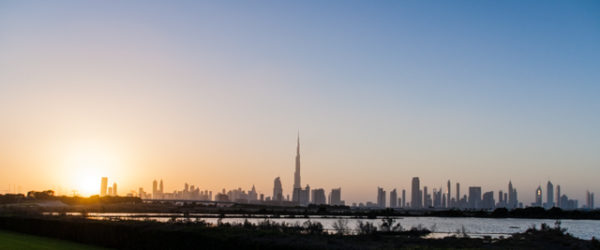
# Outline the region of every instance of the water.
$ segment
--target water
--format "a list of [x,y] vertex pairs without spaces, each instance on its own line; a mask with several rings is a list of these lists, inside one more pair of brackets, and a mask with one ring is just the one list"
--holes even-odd
[[[400,223],[405,230],[420,226],[428,228],[434,232],[430,237],[443,237],[456,234],[464,228],[468,235],[474,237],[490,236],[494,238],[502,236],[506,237],[513,233],[524,232],[534,224],[538,229],[543,222],[553,227],[556,220],[545,219],[487,218],[465,218],[443,217],[395,217],[396,223]],[[308,220],[321,223],[325,230],[333,231],[333,225],[338,219],[342,218],[347,220],[349,229],[355,229],[359,221],[375,223],[378,227],[381,223],[381,219],[358,219],[350,217],[333,217],[313,216],[292,218],[284,217],[278,218],[267,215],[256,215],[249,218],[245,214],[234,215],[230,214],[221,220],[224,223],[243,223],[246,219],[252,223],[259,223],[267,218],[272,221],[280,223],[285,222],[289,224],[301,224]],[[181,213],[88,213],[87,216],[92,219],[131,220],[152,220],[162,222],[166,222],[174,219],[178,221],[183,221],[187,218]],[[566,228],[567,232],[578,238],[585,239],[600,238],[600,221],[596,220],[561,220],[561,227]],[[209,223],[216,224],[219,218],[218,214],[193,214],[188,214],[193,222],[197,218],[205,221]],[[67,213],[67,215],[77,216],[81,213]],[[57,215],[57,213],[49,213],[46,215]]]

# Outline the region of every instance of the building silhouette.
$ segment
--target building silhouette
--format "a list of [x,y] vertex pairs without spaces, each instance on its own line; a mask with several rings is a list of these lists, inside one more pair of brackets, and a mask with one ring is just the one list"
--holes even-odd
[[172,197],[168,197],[169,195],[166,196],[165,197],[163,180],[161,178],[160,183],[155,179],[154,181],[153,179],[152,199],[163,199],[167,198],[168,199]]
[[457,182],[456,185],[456,198],[454,207],[459,207],[458,205],[461,199],[460,194],[460,183]]
[[413,177],[412,181],[411,190],[411,205],[413,209],[417,209],[422,208],[422,197],[420,187],[420,182],[418,177]]
[[283,194],[282,185],[280,179],[280,177],[276,177],[274,180],[274,184],[272,200],[275,201],[282,201],[283,199]]
[[446,204],[446,208],[450,208],[454,205],[451,198],[451,183],[449,179],[447,182],[447,195]]
[[441,203],[439,204],[439,208],[447,208],[447,193],[444,193],[443,189],[441,186],[438,191],[438,195],[441,199]]
[[329,205],[337,206],[338,205],[344,205],[345,203],[345,202],[341,200],[341,188],[335,188],[337,189],[332,189],[329,195]]
[[513,188],[512,182],[509,179],[508,190],[508,203],[507,207],[510,209],[513,209],[518,207],[518,201],[517,190]]
[[548,180],[547,187],[546,195],[547,197],[546,202],[544,207],[547,209],[549,209],[555,206],[554,201],[554,188],[553,184],[549,181]]
[[481,207],[481,200],[482,194],[481,187],[469,187],[468,207],[468,208],[473,209],[480,209]]
[[397,193],[396,189],[394,189],[390,192],[390,196],[389,198],[390,200],[389,207],[394,208],[396,208],[398,206],[397,203],[398,202]]
[[560,208],[564,210],[574,210],[578,208],[578,201],[573,199],[569,199],[567,195],[562,195],[560,199],[560,204],[561,204]]
[[442,194],[442,189],[435,189],[434,187],[432,195],[433,202],[432,205],[434,208],[444,208],[443,203],[445,200],[446,199],[442,197],[446,197]]
[[531,205],[533,206],[542,207],[542,191],[541,186],[538,186],[538,187],[535,192],[535,202]]
[[300,149],[299,134],[298,132],[297,141],[297,147],[295,160],[295,164],[294,181],[292,192],[292,201],[297,202],[299,202],[299,196],[301,188],[301,184],[300,163]]
[[146,199],[146,194],[143,188],[144,187],[139,187],[138,190],[138,197],[141,199]]
[[495,192],[491,191],[483,194],[483,198],[482,199],[480,208],[482,209],[491,210],[495,208],[494,193]]
[[557,194],[556,195],[556,206],[560,208],[562,208],[561,203],[561,189],[560,185],[557,185],[556,190]]
[[249,201],[257,201],[258,199],[258,194],[256,190],[254,184],[251,189],[248,193],[248,197]]
[[403,188],[402,193],[401,203],[402,208],[406,208],[406,190],[404,189]]
[[215,197],[215,201],[225,202],[229,202],[231,201],[230,197],[226,194],[226,190],[224,189],[223,188],[222,192],[216,194]]
[[499,190],[498,193],[498,204],[497,202],[496,207],[499,207],[506,208],[507,204],[506,206],[506,201],[503,195],[505,195],[505,193],[501,190]]
[[158,182],[155,180],[153,180],[152,189],[152,198],[154,199],[158,199]]
[[306,185],[305,189],[297,189],[298,195],[298,205],[305,206],[306,206],[309,204],[310,198],[310,194],[311,190],[309,185]]
[[115,183],[113,183],[112,192],[112,196],[118,196],[117,189],[117,184]]
[[428,191],[428,187],[424,185],[422,193],[423,195],[423,207],[426,208],[432,207],[432,200],[430,195]]
[[586,208],[589,209],[594,209],[594,193],[587,191],[586,194]]
[[101,179],[100,196],[102,197],[107,195],[108,178],[106,177],[102,177]]
[[377,196],[377,207],[381,208],[385,208],[386,206],[386,191],[384,191],[384,189],[380,187],[378,187]]
[[311,204],[321,205],[326,204],[326,200],[325,193],[324,189],[320,188],[318,189],[313,189],[311,194],[312,198]]

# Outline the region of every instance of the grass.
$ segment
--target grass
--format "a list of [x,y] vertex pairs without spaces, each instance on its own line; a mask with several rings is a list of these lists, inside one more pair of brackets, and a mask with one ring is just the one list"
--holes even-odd
[[68,249],[95,250],[106,249],[93,246],[67,241],[43,237],[0,230],[0,249],[40,249],[38,250]]

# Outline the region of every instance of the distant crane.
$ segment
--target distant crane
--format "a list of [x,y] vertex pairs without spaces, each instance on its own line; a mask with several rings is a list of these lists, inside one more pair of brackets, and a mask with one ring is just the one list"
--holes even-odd
[[21,189],[21,186],[18,186],[18,189],[16,184],[8,184],[8,189],[0,190],[0,192],[7,193],[20,193]]

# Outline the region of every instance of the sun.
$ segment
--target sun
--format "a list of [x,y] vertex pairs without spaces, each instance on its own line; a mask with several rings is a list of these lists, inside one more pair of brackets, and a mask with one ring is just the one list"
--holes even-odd
[[73,192],[81,196],[88,196],[100,194],[100,187],[101,177],[108,176],[117,165],[117,162],[113,154],[108,153],[106,150],[101,150],[97,147],[80,147],[69,153],[68,159],[66,162],[68,181]]
[[83,167],[78,169],[78,173],[74,173],[75,185],[74,189],[78,195],[83,196],[88,196],[92,195],[99,194],[100,190],[100,181],[102,174],[96,169],[92,167],[86,168],[88,167]]

